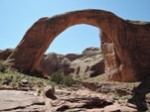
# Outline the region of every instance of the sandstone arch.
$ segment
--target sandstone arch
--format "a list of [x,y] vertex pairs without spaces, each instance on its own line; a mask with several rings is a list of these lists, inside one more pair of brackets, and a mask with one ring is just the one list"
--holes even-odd
[[141,79],[142,74],[150,74],[150,48],[149,46],[150,42],[150,38],[149,34],[150,30],[150,24],[145,25],[133,24],[118,17],[110,12],[99,10],[84,10],[80,11],[76,11],[67,13],[60,15],[55,16],[51,18],[42,18],[35,23],[26,33],[19,45],[16,47],[15,51],[11,54],[9,58],[14,60],[14,67],[23,72],[33,73],[34,71],[38,69],[41,60],[44,53],[51,43],[55,37],[67,28],[74,25],[79,24],[86,24],[90,25],[95,26],[100,29],[101,29],[102,33],[101,32],[102,47],[104,55],[105,63],[105,72],[109,80],[128,81],[136,81]]

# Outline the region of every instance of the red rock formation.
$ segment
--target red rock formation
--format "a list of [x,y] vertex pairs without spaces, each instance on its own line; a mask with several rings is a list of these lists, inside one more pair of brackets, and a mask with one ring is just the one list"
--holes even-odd
[[128,81],[136,81],[142,78],[142,76],[146,74],[150,74],[150,34],[149,36],[150,30],[150,24],[142,25],[136,23],[132,24],[130,21],[126,21],[118,17],[110,12],[99,10],[84,10],[80,11],[76,11],[64,14],[55,16],[51,18],[43,18],[37,21],[26,33],[24,37],[20,43],[17,47],[15,51],[9,58],[14,59],[14,67],[23,72],[31,73],[38,69],[39,65],[44,53],[54,39],[62,32],[67,28],[74,25],[79,24],[88,24],[99,28],[102,32],[101,41],[102,39],[102,46],[104,54],[105,62],[105,68],[106,66],[105,72],[107,75],[109,80]]
[[1,60],[5,60],[10,56],[13,51],[13,49],[8,49],[0,51],[0,58]]
[[61,56],[60,58],[58,54],[54,53],[50,53],[46,55],[42,60],[40,65],[41,69],[43,69],[47,74],[51,74],[61,69],[61,63],[62,59]]

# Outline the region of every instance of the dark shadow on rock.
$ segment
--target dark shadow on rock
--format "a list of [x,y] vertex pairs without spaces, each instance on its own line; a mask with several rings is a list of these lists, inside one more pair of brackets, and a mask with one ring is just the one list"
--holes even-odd
[[52,99],[52,100],[56,100],[58,98],[53,94],[51,94],[47,92],[45,94],[46,97]]
[[[107,101],[106,99],[102,99],[98,97],[83,97],[79,98],[75,97],[73,98],[65,99],[65,102],[67,102],[65,105],[65,103],[56,110],[60,112],[60,111],[63,112],[65,111],[66,112],[66,110],[78,108],[79,109],[87,109],[85,110],[90,109],[94,109],[103,108],[110,105],[113,105],[113,102],[111,101]],[[73,111],[69,111],[67,112],[71,112]],[[68,106],[67,104],[68,102]],[[72,105],[69,105],[70,104]]]
[[149,76],[145,76],[141,82],[138,87],[136,87],[132,90],[133,94],[133,97],[127,101],[129,102],[136,105],[138,110],[139,111],[143,111],[141,112],[148,110],[148,108],[146,100],[146,94],[150,93],[150,74]]
[[54,86],[50,87],[49,85],[46,89],[45,87],[45,95],[48,99],[49,98],[53,100],[56,100],[57,98],[55,95],[55,90]]

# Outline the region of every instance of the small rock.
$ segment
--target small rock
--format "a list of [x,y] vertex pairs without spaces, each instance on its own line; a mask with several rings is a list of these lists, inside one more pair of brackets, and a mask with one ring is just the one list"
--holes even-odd
[[101,88],[101,92],[107,93],[110,92],[114,92],[115,89],[112,85],[108,84],[103,84]]
[[29,83],[27,79],[22,79],[21,82],[24,86],[25,85]]
[[55,90],[54,86],[48,86],[44,88],[44,96],[47,98],[49,98],[53,100],[57,99],[57,97],[55,95]]

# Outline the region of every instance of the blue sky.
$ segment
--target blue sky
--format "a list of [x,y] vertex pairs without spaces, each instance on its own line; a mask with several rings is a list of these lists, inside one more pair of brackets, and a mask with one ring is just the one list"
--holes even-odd
[[[20,42],[23,37],[25,33],[33,24],[37,20],[42,17],[49,17],[70,11],[85,9],[100,9],[110,11],[114,13],[120,17],[124,19],[138,20],[145,21],[150,21],[150,0],[0,0],[0,49],[13,48],[15,48],[19,42]],[[85,25],[79,25],[71,27],[59,35],[52,43],[47,52],[55,52],[63,54],[70,53],[70,52],[75,53],[79,53],[85,48],[93,46],[100,47],[99,30],[96,28],[91,26]]]

